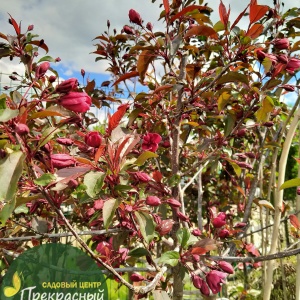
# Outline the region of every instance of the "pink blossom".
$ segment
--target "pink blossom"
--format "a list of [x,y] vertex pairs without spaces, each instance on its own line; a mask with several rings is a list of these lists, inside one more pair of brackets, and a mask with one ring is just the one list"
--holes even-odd
[[158,145],[159,143],[162,139],[160,135],[156,133],[149,133],[144,136],[142,145],[142,149],[146,151],[147,150],[154,152],[158,149]]
[[59,100],[60,105],[61,105],[67,109],[72,111],[81,113],[84,112],[88,111],[92,103],[90,96],[83,92],[69,92],[69,93],[61,97]]
[[50,67],[50,63],[48,62],[44,62],[42,63],[37,67],[35,72],[36,74],[36,78],[39,79],[43,77]]
[[225,283],[224,279],[227,277],[227,274],[216,270],[213,270],[209,272],[206,277],[206,281],[211,290],[213,294],[216,294],[220,292],[221,288],[221,283]]

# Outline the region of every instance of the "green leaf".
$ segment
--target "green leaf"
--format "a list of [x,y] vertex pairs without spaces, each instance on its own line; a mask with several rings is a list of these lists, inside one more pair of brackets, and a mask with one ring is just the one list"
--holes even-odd
[[50,173],[44,173],[43,175],[38,178],[34,180],[34,184],[35,183],[38,185],[42,186],[46,186],[52,182],[56,179],[55,175],[54,175]]
[[87,188],[86,191],[89,196],[93,198],[94,197],[101,191],[106,174],[107,173],[101,172],[97,172],[91,171],[84,176],[84,184]]
[[119,203],[117,199],[113,198],[106,200],[103,207],[103,221],[106,231],[111,223],[111,222],[116,210],[119,205]]
[[259,108],[255,114],[256,117],[258,122],[263,122],[267,121],[269,113],[273,111],[274,103],[271,97],[267,96],[262,100],[262,104],[260,108]]
[[132,257],[139,257],[146,256],[150,254],[148,250],[144,248],[140,247],[133,249],[130,251],[129,251],[128,255]]
[[233,128],[234,128],[236,120],[236,115],[231,113],[229,113],[225,118],[225,123],[224,134],[226,137],[231,133]]
[[0,201],[6,200],[7,201],[14,199],[14,196],[17,189],[17,184],[20,177],[23,169],[24,155],[21,151],[17,151],[12,153],[8,154],[6,158],[0,160]]
[[289,188],[294,187],[300,186],[300,178],[295,178],[290,180],[289,180],[285,182],[280,186],[280,190]]
[[178,252],[174,251],[168,251],[164,253],[163,253],[161,257],[159,259],[159,263],[165,264],[169,264],[169,265],[174,267],[175,266],[178,264],[180,256]]
[[249,84],[248,79],[246,75],[236,72],[232,72],[234,71],[230,72],[229,72],[220,78],[217,82],[217,84],[222,84],[230,82],[242,82],[246,84]]
[[17,91],[13,91],[13,101],[18,104],[21,103],[22,99],[23,99],[23,97],[21,93]]
[[241,167],[239,166],[234,162],[230,160],[228,160],[228,161],[233,168],[235,172],[238,177],[241,175]]
[[5,109],[0,109],[0,122],[6,122],[14,118],[19,115],[19,110],[14,110],[7,108]]
[[50,127],[45,130],[45,132],[44,130],[39,142],[38,147],[39,148],[43,146],[48,142],[53,139],[53,138],[60,130],[57,128],[53,127]]
[[3,227],[4,226],[6,222],[12,213],[15,207],[16,202],[14,197],[12,200],[5,204],[1,211],[0,212],[0,223]]
[[155,153],[150,151],[146,151],[144,152],[139,156],[135,162],[136,165],[141,166],[144,164],[147,159],[152,158],[158,157],[158,154]]
[[45,56],[41,58],[38,62],[38,63],[46,61],[51,62],[55,62],[55,58],[54,60],[51,56]]
[[186,247],[190,237],[190,233],[188,229],[186,228],[180,228],[176,233],[177,238],[179,243],[180,243],[181,247],[184,248]]
[[149,243],[153,240],[155,233],[155,225],[153,220],[150,214],[146,212],[140,211],[136,211],[135,214],[141,233],[144,239],[147,243]]
[[29,212],[29,208],[24,204],[23,205],[17,206],[14,211],[15,214],[20,214],[22,213],[27,214]]
[[180,182],[181,178],[180,175],[176,174],[175,174],[173,175],[172,175],[170,179],[168,181],[169,186],[172,187],[177,186]]
[[218,101],[218,110],[219,112],[222,111],[229,101],[229,100],[231,96],[228,92],[224,92],[219,96]]

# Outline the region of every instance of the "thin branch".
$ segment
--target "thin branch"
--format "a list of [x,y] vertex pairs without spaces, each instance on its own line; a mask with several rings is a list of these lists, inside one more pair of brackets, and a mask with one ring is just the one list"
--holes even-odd
[[226,256],[204,256],[204,257],[212,260],[219,261],[236,262],[234,263],[241,262],[247,262],[251,263],[267,261],[288,257],[300,254],[300,248],[297,248],[292,250],[279,252],[276,253],[263,256],[253,257],[246,257]]
[[[50,238],[57,238],[73,236],[73,234],[69,232],[62,232],[64,233],[50,234],[40,234],[27,236],[23,236],[6,238],[0,238],[0,242],[4,242],[21,241],[29,241],[32,239],[37,239],[35,240]],[[86,231],[82,231],[76,233],[79,235],[102,235],[114,233],[124,231],[123,229],[110,229],[106,230],[100,230]]]

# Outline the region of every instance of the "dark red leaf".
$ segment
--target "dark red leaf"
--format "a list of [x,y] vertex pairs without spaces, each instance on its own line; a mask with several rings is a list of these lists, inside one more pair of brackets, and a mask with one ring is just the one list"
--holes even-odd
[[252,39],[254,39],[258,37],[262,32],[264,28],[265,27],[261,24],[255,24],[253,25],[252,25],[250,29],[247,31],[246,36],[248,36]]
[[216,32],[212,27],[205,25],[198,25],[200,26],[195,26],[188,30],[186,34],[185,33],[185,38],[188,38],[192,36],[205,36],[210,37],[216,39],[218,39],[218,36]]
[[95,154],[95,155],[94,159],[96,163],[97,163],[99,159],[103,154],[105,151],[105,147],[106,147],[105,145],[101,145],[97,150]]
[[261,19],[266,13],[269,9],[269,7],[265,5],[252,5],[251,3],[250,8],[250,12],[249,16],[250,20],[250,24],[251,24]]
[[17,35],[21,34],[20,33],[20,27],[17,23],[13,17],[12,19],[12,17],[9,13],[10,18],[9,20],[10,22],[13,26]]
[[35,40],[33,41],[28,42],[28,44],[32,44],[37,46],[41,48],[46,51],[47,54],[49,50],[48,51],[48,46],[45,44],[43,40],[41,41],[43,42]]
[[290,222],[292,225],[293,226],[297,229],[300,229],[300,223],[296,215],[291,215],[289,216]]
[[228,13],[226,8],[225,6],[222,1],[222,0],[221,1],[219,7],[219,14],[221,22],[225,25],[226,29],[227,27],[227,25],[229,20],[230,10],[230,6],[228,11]]
[[230,28],[231,31],[235,26],[241,19],[244,15],[249,6],[248,4],[247,6],[239,15],[236,20],[235,20]]
[[130,78],[134,77],[139,76],[139,72],[137,71],[134,71],[127,73],[121,76],[116,80],[112,86],[113,86],[119,83],[119,82],[124,81]]
[[189,12],[194,11],[192,10],[198,9],[199,11],[204,10],[212,11],[210,10],[212,9],[206,6],[192,5],[191,5],[187,7],[186,7],[179,12],[171,18],[171,22],[172,22]]
[[168,15],[170,11],[170,9],[169,0],[163,0],[163,2],[165,10],[166,15]]
[[123,104],[119,106],[117,110],[112,116],[108,115],[108,128],[107,130],[109,134],[113,131],[112,130],[116,128],[126,112],[129,106],[129,104]]

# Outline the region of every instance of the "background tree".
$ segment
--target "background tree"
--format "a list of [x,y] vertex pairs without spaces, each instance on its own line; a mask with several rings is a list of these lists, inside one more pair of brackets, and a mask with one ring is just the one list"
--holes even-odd
[[[264,260],[264,299],[270,299],[274,259],[297,254],[300,250],[291,248],[278,253],[281,218],[286,215],[292,222],[288,231],[291,239],[298,238],[299,222],[295,214],[291,214],[283,201],[281,185],[284,181],[286,161],[298,120],[298,111],[288,128],[299,102],[299,98],[290,109],[281,100],[281,94],[288,92],[298,93],[299,41],[293,43],[293,38],[297,37],[299,12],[296,8],[282,14],[277,0],[272,8],[252,0],[234,21],[230,21],[230,10],[221,1],[218,8],[220,20],[214,24],[210,17],[212,9],[199,1],[199,5],[192,1],[163,0],[160,18],[165,26],[164,31],[157,30],[134,9],[129,10],[129,23],[119,32],[111,29],[108,20],[107,31],[96,38],[96,61],[105,60],[114,80],[112,86],[116,89],[123,84],[131,92],[128,82],[135,81],[136,91],[127,102],[121,103],[113,114],[108,116],[105,132],[94,131],[90,125],[96,120],[88,111],[92,104],[98,107],[119,100],[97,88],[95,81],[87,81],[86,86],[80,87],[76,78],[72,78],[57,84],[57,74],[50,64],[56,61],[47,55],[39,59],[38,51],[49,49],[43,40],[36,40],[29,27],[25,33],[21,33],[21,26],[10,16],[9,20],[15,31],[15,36],[2,34],[1,57],[19,58],[25,67],[25,78],[13,73],[10,78],[29,90],[22,96],[17,89],[1,96],[0,122],[2,131],[0,176],[1,184],[1,242],[4,264],[8,263],[5,257],[6,250],[23,251],[22,238],[29,233],[40,233],[43,223],[42,237],[47,239],[50,232],[69,231],[89,254],[117,280],[141,297],[156,289],[167,291],[175,299],[183,299],[183,278],[188,275],[193,284],[204,296],[211,297],[220,293],[227,277],[234,272],[237,262],[243,265],[245,282],[242,293],[246,296],[250,287],[247,265],[257,269]],[[258,250],[249,239],[249,232],[256,219],[260,219],[262,242]],[[143,275],[136,272],[139,261],[145,261],[150,273]],[[125,266],[130,266],[130,284],[122,275]],[[263,228],[274,218],[272,235]],[[82,239],[77,230],[88,230],[89,239]],[[249,25],[243,29],[239,26],[243,17]],[[294,181],[285,183],[283,188],[295,186]],[[31,237],[34,245],[40,244],[37,239]],[[30,90],[35,90],[32,97],[27,96]]]

